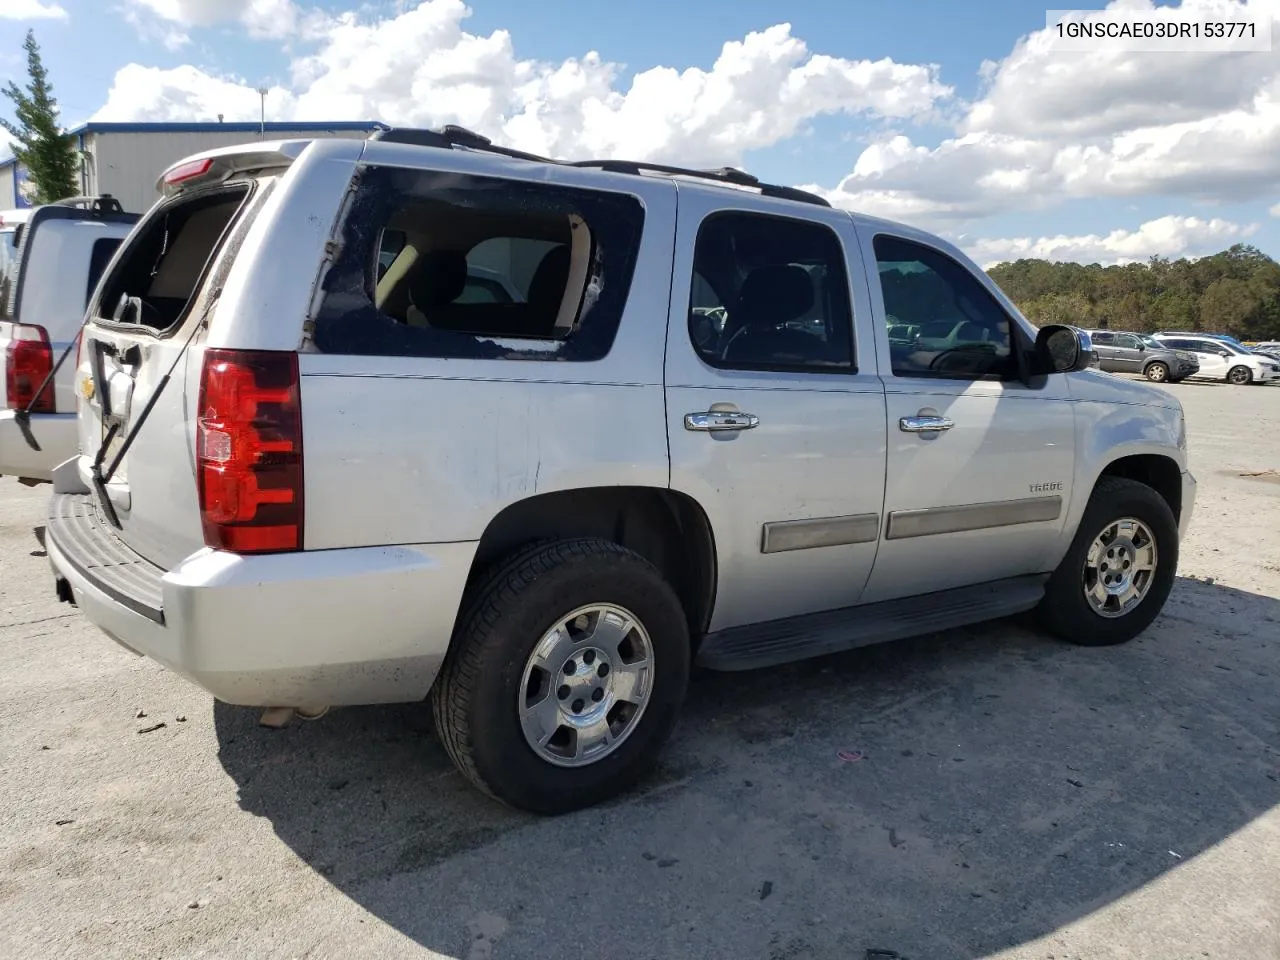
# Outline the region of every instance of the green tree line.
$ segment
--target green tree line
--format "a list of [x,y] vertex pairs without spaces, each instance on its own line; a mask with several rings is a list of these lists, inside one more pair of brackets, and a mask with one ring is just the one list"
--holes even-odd
[[1232,335],[1242,340],[1280,340],[1280,264],[1251,245],[1238,244],[1220,253],[1194,260],[1153,257],[1147,263],[1107,266],[1025,259],[996,265],[988,273],[1028,318],[1037,324],[1067,323],[1083,327],[1150,332],[1160,330],[1194,330]]

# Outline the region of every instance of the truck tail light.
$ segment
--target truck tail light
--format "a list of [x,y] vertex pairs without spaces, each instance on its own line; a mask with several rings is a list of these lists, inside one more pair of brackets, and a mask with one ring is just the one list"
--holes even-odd
[[13,324],[12,338],[6,349],[6,406],[17,411],[30,408],[33,413],[56,413],[54,385],[51,381],[37,399],[35,393],[53,368],[53,350],[46,331],[41,325]]
[[200,506],[205,542],[211,547],[243,555],[300,550],[303,542],[303,447],[298,363],[296,352],[208,349],[204,355],[198,403],[196,460]]

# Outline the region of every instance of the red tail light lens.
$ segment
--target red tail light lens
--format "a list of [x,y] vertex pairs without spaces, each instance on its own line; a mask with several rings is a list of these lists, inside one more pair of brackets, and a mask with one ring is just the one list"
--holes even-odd
[[45,328],[36,325],[14,324],[12,338],[6,349],[6,405],[11,409],[27,409],[29,404],[33,413],[56,413],[54,386],[51,381],[33,405],[31,401],[53,367],[53,352]]
[[240,554],[280,552],[301,549],[303,528],[303,451],[298,364],[295,352],[210,349],[205,352],[200,388],[197,427],[197,466],[199,495],[205,541],[208,546]]

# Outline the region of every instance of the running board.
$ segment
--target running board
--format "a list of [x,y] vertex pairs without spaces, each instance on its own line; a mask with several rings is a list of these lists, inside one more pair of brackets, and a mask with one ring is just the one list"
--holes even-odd
[[1015,615],[1033,609],[1043,597],[1048,574],[1015,578],[917,596],[731,628],[706,635],[697,653],[696,664],[708,669],[726,671],[758,669]]

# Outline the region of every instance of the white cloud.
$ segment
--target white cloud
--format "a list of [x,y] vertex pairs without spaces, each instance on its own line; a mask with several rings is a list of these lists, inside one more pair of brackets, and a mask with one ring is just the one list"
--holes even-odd
[[186,37],[186,31],[178,28],[202,28],[224,23],[239,22],[247,28],[252,37],[283,38],[310,32],[314,25],[327,19],[322,13],[306,13],[292,0],[131,0],[135,14],[144,10],[170,25],[171,37]]
[[[161,122],[185,122],[214,121],[220,113],[227,122],[259,119],[261,107],[259,95],[254,88],[237,80],[214,77],[192,66],[183,66],[168,70],[131,64],[118,71],[104,107],[93,116],[93,121],[118,122],[142,119]],[[268,104],[274,120],[279,112],[289,113],[296,101],[290,92],[278,87],[268,91]]]
[[1278,203],[1270,208],[1269,207],[1269,211],[1270,216],[1280,218],[1280,203]]
[[[942,227],[1013,209],[1037,210],[1074,198],[1167,195],[1214,202],[1242,202],[1275,193],[1280,175],[1280,58],[1271,53],[1228,54],[1195,52],[1137,53],[1108,46],[1079,53],[1051,50],[1046,30],[1020,40],[1007,59],[983,64],[984,94],[966,111],[953,136],[931,147],[897,136],[867,146],[849,176],[823,194],[840,206]],[[1185,0],[1181,9],[1207,18],[1241,10],[1234,0]],[[1280,20],[1280,0],[1245,0],[1248,12]],[[1152,9],[1150,0],[1122,0],[1125,8]]]
[[[623,68],[592,52],[554,64],[519,58],[506,30],[478,36],[462,29],[470,11],[461,0],[425,0],[393,17],[369,20],[351,12],[323,22],[313,19],[315,52],[293,60],[291,95],[272,100],[272,119],[375,119],[409,125],[462,124],[516,147],[556,156],[615,156],[696,164],[737,164],[748,150],[772,145],[801,131],[809,120],[826,113],[909,120],[928,117],[951,93],[933,66],[835,58],[813,53],[784,23],[725,44],[711,69],[656,67],[638,72],[624,91],[617,82]],[[168,119],[195,105],[231,116],[252,87],[186,67],[164,72],[133,65],[121,70],[97,119],[134,120]],[[282,0],[139,0],[163,16],[194,25],[245,17],[266,4],[281,6]]]
[[961,236],[955,242],[985,268],[1003,262],[1026,258],[1108,264],[1145,261],[1154,256],[1175,258],[1185,256],[1192,257],[1217,251],[1251,236],[1258,228],[1257,224],[1244,225],[1217,218],[1207,220],[1194,217],[1166,216],[1142,224],[1135,230],[1116,229],[1105,235],[1087,235],[1028,238],[980,239]]
[[47,3],[40,0],[5,0],[0,6],[0,19],[25,20],[50,19],[65,20],[70,16],[63,7],[56,3]]

